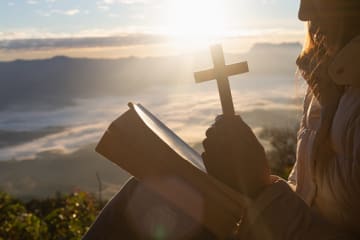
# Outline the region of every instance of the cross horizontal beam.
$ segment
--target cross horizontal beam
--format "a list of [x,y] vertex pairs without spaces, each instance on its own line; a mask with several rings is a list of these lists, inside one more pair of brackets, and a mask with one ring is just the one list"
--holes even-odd
[[[248,63],[246,62],[239,62],[241,63],[237,63],[229,65],[225,65],[225,75],[230,76],[231,76],[244,73],[249,72]],[[197,72],[194,73],[196,83],[199,83],[208,81],[216,79],[216,74],[214,69],[208,69],[210,70],[206,70]]]
[[211,47],[211,52],[214,68],[212,69],[202,71],[194,73],[196,83],[199,83],[216,79],[218,87],[222,108],[224,116],[228,116],[230,117],[235,115],[230,86],[228,78],[230,76],[245,73],[249,71],[247,62],[242,62],[229,65],[225,65],[225,60],[223,50],[221,45],[216,45]]

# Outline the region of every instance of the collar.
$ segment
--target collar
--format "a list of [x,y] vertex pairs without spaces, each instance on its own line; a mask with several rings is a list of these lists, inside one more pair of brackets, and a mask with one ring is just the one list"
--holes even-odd
[[330,65],[328,70],[330,76],[335,83],[339,85],[346,85],[356,87],[360,87],[360,36],[357,36],[339,52]]

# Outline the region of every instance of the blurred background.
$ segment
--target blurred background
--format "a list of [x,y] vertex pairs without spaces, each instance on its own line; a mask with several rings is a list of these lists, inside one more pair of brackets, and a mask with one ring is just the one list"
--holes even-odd
[[[59,232],[66,235],[70,231],[76,239],[92,221],[99,207],[118,191],[130,175],[94,152],[94,147],[109,124],[126,110],[128,102],[140,103],[161,119],[172,130],[198,151],[202,151],[201,142],[208,127],[221,112],[221,108],[215,81],[196,85],[193,78],[193,72],[212,67],[209,46],[215,43],[223,44],[227,64],[248,60],[250,73],[230,78],[235,109],[253,129],[266,148],[274,173],[286,177],[294,161],[296,131],[301,113],[304,83],[296,73],[295,61],[302,47],[305,26],[297,20],[298,1],[278,0],[90,0],[5,0],[0,2],[0,187],[1,194],[0,201],[20,204],[15,212],[20,213],[38,224],[35,232],[42,234],[55,228],[48,227],[51,221],[59,221]],[[71,231],[63,225],[60,216],[77,221]],[[79,220],[80,207],[87,209],[91,216],[84,216]],[[75,209],[65,213],[60,211],[69,203]],[[9,228],[0,230],[0,238],[13,231]],[[91,210],[92,203],[97,206]],[[0,221],[10,220],[4,217]]]

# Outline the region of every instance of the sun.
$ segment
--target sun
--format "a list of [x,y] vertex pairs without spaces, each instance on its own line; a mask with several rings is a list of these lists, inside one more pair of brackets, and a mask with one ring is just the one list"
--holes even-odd
[[166,10],[167,14],[164,20],[165,30],[167,34],[175,38],[178,42],[189,45],[200,45],[225,35],[225,28],[226,20],[225,7],[223,1],[219,0],[168,0]]
[[180,35],[215,35],[221,33],[223,27],[224,29],[225,21],[224,5],[221,0],[169,0],[167,10],[168,8],[168,12],[167,23],[169,32]]

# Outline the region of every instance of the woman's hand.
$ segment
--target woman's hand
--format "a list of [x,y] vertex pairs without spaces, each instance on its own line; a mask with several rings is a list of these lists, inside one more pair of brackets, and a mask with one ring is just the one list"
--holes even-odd
[[205,152],[202,155],[208,173],[215,177],[229,186],[238,191],[251,197],[255,197],[258,193],[270,183],[270,172],[263,146],[259,142],[249,126],[238,116],[230,117],[225,117],[221,116],[216,119],[215,123],[207,130],[206,134],[207,138],[203,142]]

